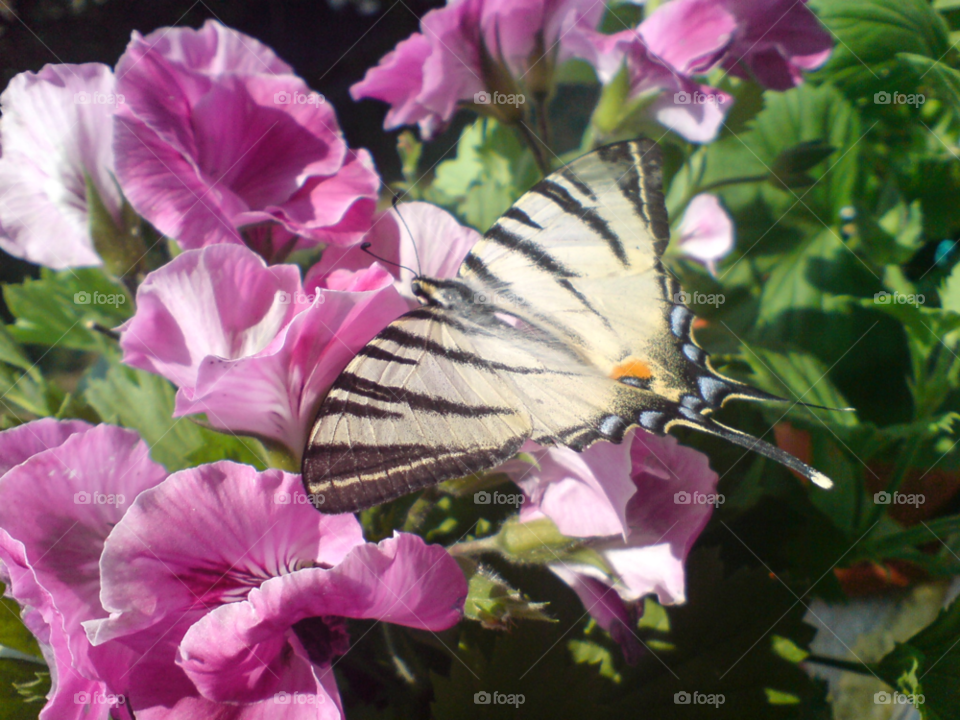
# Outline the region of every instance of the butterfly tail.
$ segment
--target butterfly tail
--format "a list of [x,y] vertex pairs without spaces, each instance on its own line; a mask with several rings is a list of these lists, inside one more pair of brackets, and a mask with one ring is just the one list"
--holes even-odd
[[749,434],[724,425],[710,418],[705,418],[703,423],[686,422],[682,424],[724,439],[758,453],[781,464],[790,469],[799,473],[821,488],[828,489],[833,486],[833,481],[825,475],[787,452],[761,439]]

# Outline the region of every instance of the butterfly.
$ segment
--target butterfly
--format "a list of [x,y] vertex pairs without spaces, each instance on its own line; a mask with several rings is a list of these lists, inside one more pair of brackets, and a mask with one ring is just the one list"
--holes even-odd
[[631,426],[662,435],[675,426],[686,426],[716,435],[758,452],[798,472],[824,488],[832,486],[829,478],[790,454],[756,437],[718,423],[710,415],[731,398],[775,402],[784,400],[716,373],[690,333],[694,315],[680,300],[681,288],[660,259],[669,241],[668,217],[662,190],[662,157],[655,142],[640,139],[606,146],[577,159],[539,182],[498,219],[466,256],[455,279],[414,278],[411,288],[423,305],[389,324],[348,363],[321,404],[304,452],[302,470],[306,491],[325,514],[357,511],[449,479],[489,470],[515,455],[527,440],[581,451],[597,441],[621,442]]

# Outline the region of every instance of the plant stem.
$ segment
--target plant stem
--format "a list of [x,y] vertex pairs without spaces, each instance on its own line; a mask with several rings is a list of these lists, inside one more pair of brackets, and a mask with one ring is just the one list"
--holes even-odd
[[551,171],[551,166],[549,161],[543,151],[546,146],[530,129],[525,122],[522,120],[514,125],[518,130],[526,144],[531,148],[538,166],[544,176],[548,175]]
[[486,538],[476,540],[457,543],[447,548],[448,552],[454,557],[459,556],[479,554],[485,552],[498,552],[499,550],[496,540],[496,536],[491,536]]
[[809,655],[804,661],[835,668],[868,676],[877,676],[871,666],[864,663],[844,660],[816,655]]

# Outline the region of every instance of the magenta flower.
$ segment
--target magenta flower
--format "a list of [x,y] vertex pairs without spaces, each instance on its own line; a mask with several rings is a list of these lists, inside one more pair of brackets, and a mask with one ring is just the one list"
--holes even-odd
[[679,227],[679,236],[678,246],[681,252],[686,256],[705,265],[712,274],[716,274],[716,262],[726,256],[734,248],[734,224],[716,195],[704,193],[694,197],[687,207]]
[[[340,718],[342,711],[331,665],[350,647],[344,618],[371,618],[438,632],[458,622],[467,590],[465,579],[457,564],[442,547],[425,545],[419,537],[401,533],[376,545],[365,543],[354,515],[318,515],[304,494],[300,477],[275,470],[258,473],[252,468],[225,461],[182,471],[141,496],[109,536],[102,557],[103,588],[101,598],[111,617],[85,624],[94,645],[119,642],[136,648],[147,671],[128,672],[123,689],[139,719],[218,717],[229,710],[231,718]],[[294,694],[309,702],[289,702]]]
[[[450,213],[425,201],[401,204],[382,213],[377,219],[364,241],[370,243],[369,252],[386,261],[386,268],[396,276],[394,286],[413,308],[420,304],[412,293],[411,284],[416,269],[424,276],[434,278],[453,278],[470,249],[482,238],[475,229],[460,224]],[[370,254],[356,246],[349,248],[328,248],[317,265],[312,268],[304,284],[311,287],[316,281],[332,288],[340,277],[348,278],[370,266],[372,258]]]
[[460,104],[486,104],[476,94],[488,91],[516,93],[567,55],[564,45],[567,28],[579,22],[595,28],[603,13],[604,3],[589,0],[461,0],[427,13],[420,21],[421,32],[403,41],[350,90],[353,99],[372,98],[388,102],[392,106],[385,120],[386,130],[418,122],[423,137],[429,139],[450,120]]
[[253,39],[210,20],[200,29],[163,28],[143,37],[136,32],[117,66],[118,89],[127,100],[117,115],[115,144],[118,180],[136,211],[188,249],[223,243],[247,243],[267,259],[281,261],[291,250],[320,243],[353,244],[369,229],[380,182],[367,152],[348,150],[332,108],[267,48]]
[[619,445],[599,441],[579,455],[566,448],[537,449],[525,448],[536,460],[537,466],[514,460],[504,467],[529,499],[520,514],[524,522],[547,516],[564,535],[593,538],[588,545],[600,553],[611,570],[610,575],[591,565],[568,562],[551,563],[550,568],[576,591],[589,611],[622,645],[627,658],[636,657],[636,641],[630,619],[635,617],[635,603],[646,594],[656,593],[661,604],[682,603],[685,598],[683,564],[692,546],[709,519],[714,503],[724,501],[716,493],[718,476],[710,469],[706,455],[681,445],[673,438],[635,430]]
[[380,330],[409,308],[392,286],[393,277],[378,264],[346,277],[340,276],[334,290],[317,281],[305,287],[300,282],[298,267],[290,265],[269,266],[253,252],[242,246],[223,245],[185,252],[147,277],[137,291],[137,313],[120,328],[120,344],[127,364],[162,375],[178,385],[175,416],[204,412],[213,427],[237,433],[254,435],[280,443],[298,456],[320,400],[350,359]]
[[[43,419],[0,433],[0,469],[7,470],[0,479],[0,565],[7,593],[22,605],[24,623],[37,636],[51,672],[52,685],[47,704],[40,715],[42,720],[105,718],[111,710],[126,718],[125,699],[116,687],[104,683],[95,662],[96,650],[90,646],[81,623],[108,615],[101,606],[99,560],[106,536],[140,492],[161,482],[167,472],[149,459],[147,447],[135,432],[105,425],[93,427],[78,421],[61,422]],[[127,658],[122,648],[115,648],[100,660],[107,666],[123,665]]]
[[115,93],[113,74],[108,66],[96,63],[77,65],[46,65],[38,73],[26,72],[14,77],[0,98],[2,117],[0,121],[0,247],[12,255],[56,269],[101,265],[89,232],[85,175],[89,177],[107,209],[119,224],[122,199],[114,177],[113,132],[112,112],[124,99]]

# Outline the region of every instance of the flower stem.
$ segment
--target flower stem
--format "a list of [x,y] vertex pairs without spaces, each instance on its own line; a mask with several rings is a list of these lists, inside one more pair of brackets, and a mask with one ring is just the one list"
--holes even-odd
[[804,662],[808,662],[869,676],[876,676],[876,674],[871,666],[864,663],[844,660],[816,655],[810,655],[804,659]]
[[548,175],[551,171],[551,166],[549,161],[544,152],[545,144],[530,129],[522,119],[515,126],[523,139],[532,151],[538,166],[544,176]]
[[491,536],[486,538],[475,540],[457,543],[447,548],[448,551],[453,557],[479,554],[485,552],[498,552],[499,548],[497,543],[496,536]]

